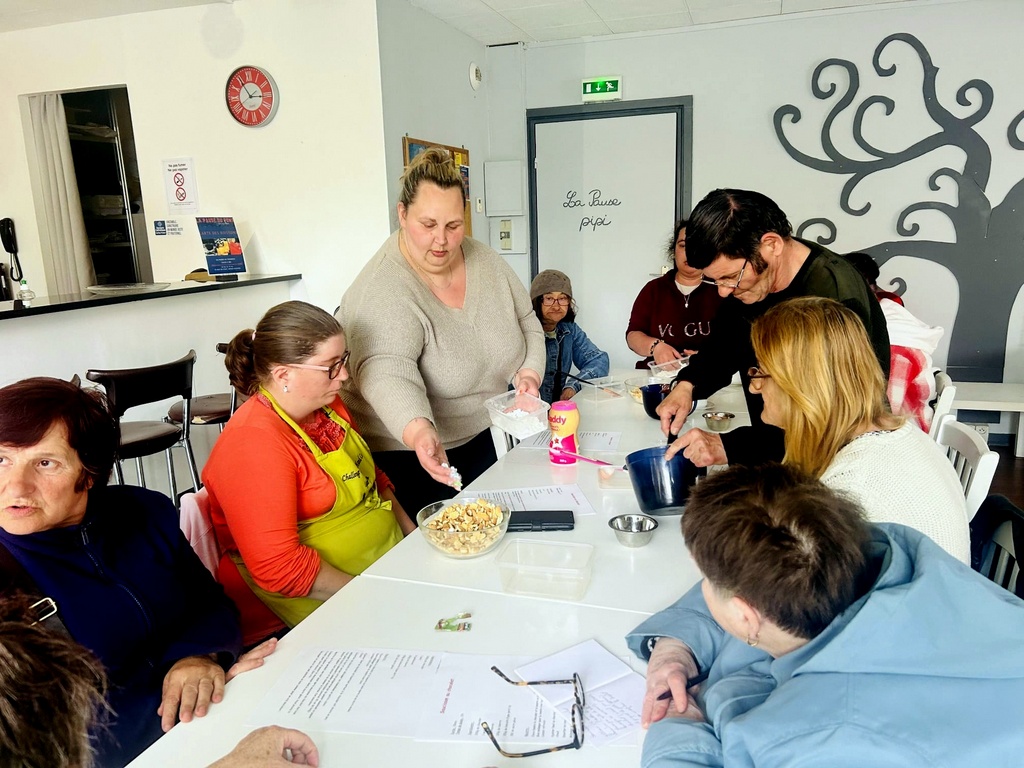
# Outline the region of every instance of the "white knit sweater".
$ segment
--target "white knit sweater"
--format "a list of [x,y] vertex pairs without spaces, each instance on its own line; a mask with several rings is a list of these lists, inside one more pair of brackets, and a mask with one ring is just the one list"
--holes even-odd
[[872,522],[889,522],[902,524],[924,533],[954,557],[966,563],[970,560],[970,541],[964,493],[952,465],[935,441],[909,421],[901,428],[888,432],[869,433],[855,439],[842,448],[820,479],[824,484],[851,497],[861,505]]
[[446,448],[460,446],[491,425],[484,401],[507,390],[511,378],[523,366],[543,374],[546,356],[544,336],[525,286],[502,257],[486,245],[466,237],[462,244],[467,274],[465,302],[461,310],[448,307],[434,295],[401,254],[396,231],[364,267],[342,299],[340,316],[352,354],[350,368],[354,378],[343,388],[343,397],[372,451],[407,449],[400,439],[407,424],[419,416],[433,421]]

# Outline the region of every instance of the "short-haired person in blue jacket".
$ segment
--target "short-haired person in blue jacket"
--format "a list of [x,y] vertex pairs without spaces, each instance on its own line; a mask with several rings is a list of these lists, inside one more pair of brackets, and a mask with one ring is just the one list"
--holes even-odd
[[540,398],[548,403],[571,399],[583,387],[579,381],[567,376],[576,365],[578,379],[591,379],[607,376],[609,371],[609,356],[595,345],[575,321],[576,305],[572,298],[572,287],[569,277],[557,270],[544,270],[535,277],[531,285],[530,294],[536,314],[542,325],[546,341],[546,367],[540,391]]
[[[642,721],[649,728],[643,748],[642,768],[680,768],[684,766],[825,766],[837,768],[1020,766],[1024,748],[1024,603],[946,553],[923,534],[896,524],[869,525],[856,504],[789,466],[773,465],[736,467],[709,477],[692,492],[681,524],[685,543],[705,578],[674,605],[645,621],[626,638],[634,653],[649,659]],[[706,681],[687,688],[688,681],[706,674]]]

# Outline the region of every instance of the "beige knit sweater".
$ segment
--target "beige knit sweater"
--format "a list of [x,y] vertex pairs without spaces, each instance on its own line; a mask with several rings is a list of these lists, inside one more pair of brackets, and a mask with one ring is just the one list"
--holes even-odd
[[466,267],[466,294],[462,310],[448,307],[434,295],[401,254],[396,231],[364,267],[342,299],[339,317],[346,333],[352,377],[342,392],[361,432],[373,451],[406,449],[400,438],[409,421],[424,416],[434,423],[444,447],[457,447],[489,427],[490,419],[483,401],[506,391],[513,375],[524,366],[544,375],[546,342],[524,285],[500,255],[478,241],[466,237],[462,245]]

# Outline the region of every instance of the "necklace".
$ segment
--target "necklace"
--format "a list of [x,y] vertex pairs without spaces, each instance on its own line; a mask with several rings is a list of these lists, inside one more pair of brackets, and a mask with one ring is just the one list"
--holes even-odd
[[448,281],[446,285],[439,285],[428,272],[422,269],[413,259],[408,253],[408,249],[404,239],[404,232],[400,230],[400,249],[410,265],[413,267],[416,272],[426,279],[431,286],[439,291],[444,291],[451,287],[454,280],[453,268],[449,260],[448,266]]

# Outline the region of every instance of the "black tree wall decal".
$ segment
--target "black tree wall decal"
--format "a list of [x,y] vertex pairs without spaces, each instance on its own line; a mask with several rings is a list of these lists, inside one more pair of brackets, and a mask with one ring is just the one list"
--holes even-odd
[[[797,149],[784,134],[785,122],[798,123],[802,112],[794,105],[781,106],[774,114],[775,133],[786,152],[801,164],[821,172],[849,176],[840,193],[841,210],[853,216],[862,216],[872,207],[868,200],[856,208],[850,198],[863,179],[947,146],[959,147],[966,157],[962,168],[939,167],[929,177],[929,188],[939,192],[942,178],[953,182],[957,189],[957,205],[933,201],[914,202],[899,213],[895,228],[901,238],[862,248],[881,264],[896,255],[916,256],[946,266],[956,278],[960,292],[959,311],[951,336],[947,368],[955,380],[1002,381],[1010,312],[1024,280],[1024,178],[1016,183],[994,209],[986,195],[992,161],[990,148],[973,127],[988,115],[994,99],[990,84],[975,78],[960,86],[955,98],[962,107],[974,107],[973,113],[958,118],[939,102],[936,92],[937,69],[922,43],[911,34],[897,33],[884,38],[875,49],[872,66],[879,77],[892,77],[897,67],[881,64],[884,50],[896,41],[910,45],[923,65],[922,95],[927,112],[937,126],[936,131],[897,152],[884,151],[873,145],[863,134],[865,114],[876,105],[889,117],[896,106],[892,99],[879,95],[865,96],[854,109],[851,137],[866,156],[862,160],[843,155],[833,143],[833,124],[856,100],[860,84],[858,69],[851,61],[835,58],[825,60],[815,68],[811,81],[812,95],[821,100],[832,98],[840,86],[823,76],[833,66],[846,71],[849,86],[825,117],[821,129],[821,145],[825,158],[812,156]],[[914,214],[928,209],[946,215],[956,230],[955,242],[914,239],[921,231]],[[800,235],[813,226],[826,226],[828,234],[816,238],[822,245],[834,242],[837,229],[831,220],[819,217],[807,220],[797,228]],[[1024,150],[1024,140],[1019,133],[1024,122],[1024,110],[1009,123],[1006,136],[1012,149]]]

